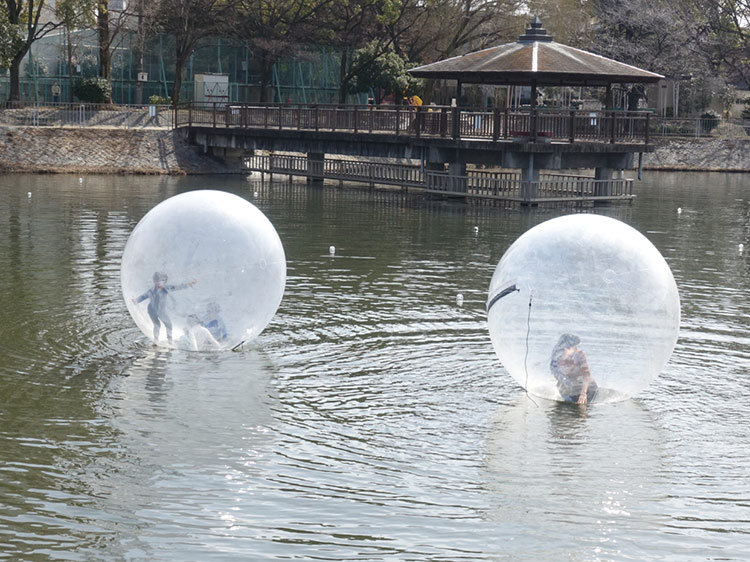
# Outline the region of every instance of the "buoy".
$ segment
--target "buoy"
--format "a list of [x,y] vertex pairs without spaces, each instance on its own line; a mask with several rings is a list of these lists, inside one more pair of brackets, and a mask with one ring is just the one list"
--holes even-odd
[[456,303],[458,306],[462,306],[464,301],[464,297],[463,294],[459,293],[456,296]]
[[334,256],[335,254],[335,246],[331,245],[329,248],[329,254],[330,256]]
[[679,214],[683,213],[682,212],[682,208],[680,207],[678,207],[677,212]]
[[478,226],[474,226],[474,233],[478,233],[479,229],[479,227]]

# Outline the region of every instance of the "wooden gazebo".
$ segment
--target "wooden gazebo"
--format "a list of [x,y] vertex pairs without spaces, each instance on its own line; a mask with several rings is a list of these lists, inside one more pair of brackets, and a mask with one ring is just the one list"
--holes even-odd
[[517,41],[458,56],[415,68],[409,71],[415,77],[431,79],[457,80],[457,99],[460,99],[461,87],[463,83],[526,86],[531,88],[530,106],[533,111],[536,106],[537,88],[545,86],[564,86],[605,87],[607,91],[605,106],[611,107],[611,84],[655,83],[664,78],[663,76],[592,53],[555,42],[543,27],[539,18],[535,17],[527,27],[526,31]]

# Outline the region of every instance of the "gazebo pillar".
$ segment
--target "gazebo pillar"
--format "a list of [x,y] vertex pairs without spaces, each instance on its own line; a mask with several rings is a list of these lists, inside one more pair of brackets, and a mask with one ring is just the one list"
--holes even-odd
[[534,157],[534,153],[530,153],[528,156],[528,160],[525,166],[521,168],[521,196],[525,204],[526,203],[531,203],[538,195],[538,184],[539,176],[538,171],[535,167]]
[[463,193],[467,193],[467,180],[466,173],[467,165],[465,161],[457,161],[448,163],[448,173],[450,180],[452,190]]
[[536,142],[537,132],[537,84],[536,80],[532,80],[531,84],[530,101],[530,111],[529,134],[530,142]]

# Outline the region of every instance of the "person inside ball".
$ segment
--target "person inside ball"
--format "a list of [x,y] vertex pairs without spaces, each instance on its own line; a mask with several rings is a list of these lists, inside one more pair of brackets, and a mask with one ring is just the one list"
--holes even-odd
[[228,336],[227,328],[221,314],[221,307],[217,302],[213,301],[207,305],[205,318],[202,323],[210,332],[213,337],[220,342],[226,340]]
[[590,403],[595,399],[598,387],[591,375],[585,352],[578,347],[581,341],[578,336],[568,333],[561,335],[553,350],[550,362],[550,369],[557,382],[557,387],[564,401],[582,404]]
[[185,289],[194,285],[198,280],[193,280],[189,282],[175,285],[167,285],[168,275],[165,273],[156,271],[153,275],[153,280],[154,286],[141,295],[136,298],[132,299],[133,304],[137,304],[145,300],[149,300],[147,311],[153,323],[154,329],[153,338],[158,343],[161,324],[165,326],[168,343],[172,343],[172,324],[167,311],[167,300],[170,292]]
[[187,318],[188,331],[184,337],[185,341],[183,346],[191,350],[198,351],[221,350],[221,345],[214,337],[210,331],[199,318],[196,314],[190,314]]

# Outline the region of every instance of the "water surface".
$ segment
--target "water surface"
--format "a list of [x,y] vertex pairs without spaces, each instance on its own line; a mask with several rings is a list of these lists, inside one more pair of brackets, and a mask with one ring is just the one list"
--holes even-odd
[[[644,233],[668,259],[683,301],[681,334],[671,361],[655,383],[633,400],[584,409],[543,401],[531,402],[497,362],[483,315],[490,278],[501,255],[518,236],[539,222],[579,208],[509,208],[427,200],[417,195],[286,183],[264,184],[233,177],[148,177],[0,176],[0,560],[401,560],[405,561],[588,560],[746,560],[750,558],[750,292],[750,189],[742,175],[647,173],[634,204],[582,209],[621,219]],[[155,349],[133,324],[119,292],[119,261],[130,230],[151,207],[175,193],[205,187],[230,191],[255,202],[276,225],[288,258],[288,286],[278,314],[256,342],[237,353],[203,354]]]

